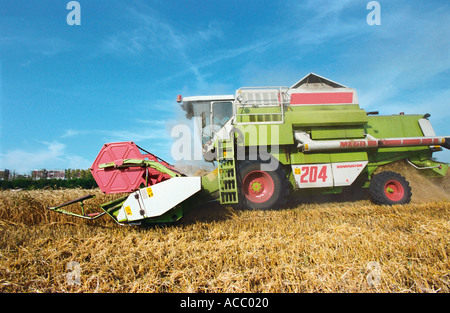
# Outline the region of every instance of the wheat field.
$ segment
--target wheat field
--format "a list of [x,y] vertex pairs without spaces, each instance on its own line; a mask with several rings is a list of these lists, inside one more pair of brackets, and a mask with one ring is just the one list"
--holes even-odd
[[407,293],[437,292],[448,293],[450,289],[450,215],[449,176],[439,181],[426,180],[412,170],[396,165],[411,182],[414,196],[411,204],[398,206],[378,206],[365,199],[346,201],[339,197],[291,203],[285,208],[264,211],[235,209],[208,203],[190,211],[179,223],[162,227],[120,227],[105,216],[97,221],[86,221],[48,211],[44,208],[94,192],[97,197],[86,202],[86,207],[93,211],[98,204],[113,199],[97,190],[80,190],[0,191],[0,292],[14,293],[19,292],[121,293],[144,292],[167,293],[192,292],[209,293],[236,292],[309,293],[313,292],[330,293],[394,292]]

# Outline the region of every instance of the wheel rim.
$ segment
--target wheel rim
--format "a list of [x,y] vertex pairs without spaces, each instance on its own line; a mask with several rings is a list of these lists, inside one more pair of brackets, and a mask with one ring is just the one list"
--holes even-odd
[[389,181],[385,184],[385,193],[388,199],[392,201],[398,201],[402,199],[404,195],[404,189],[402,185],[397,181],[393,180]]
[[244,195],[246,196],[246,198],[255,203],[262,203],[268,201],[272,196],[274,192],[274,184],[273,180],[270,175],[265,172],[259,171],[254,171],[247,174],[244,179],[242,187]]

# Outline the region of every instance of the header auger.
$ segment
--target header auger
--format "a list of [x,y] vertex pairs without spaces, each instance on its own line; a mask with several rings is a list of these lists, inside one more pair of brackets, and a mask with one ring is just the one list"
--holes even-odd
[[78,214],[67,211],[62,208],[75,202],[82,203],[93,196],[83,197],[48,209],[58,212],[88,219],[95,219],[106,214],[122,225],[165,223],[179,220],[185,210],[209,199],[217,199],[221,204],[263,209],[281,207],[290,195],[296,194],[305,197],[312,194],[337,194],[349,189],[367,188],[373,203],[388,205],[408,203],[411,199],[411,189],[407,180],[398,173],[387,171],[374,173],[380,166],[397,161],[404,160],[428,176],[445,176],[449,165],[432,160],[432,154],[445,148],[450,150],[450,136],[437,136],[429,120],[430,114],[412,115],[403,114],[382,116],[375,112],[367,112],[360,108],[355,90],[315,74],[310,73],[291,87],[273,87],[241,88],[233,95],[177,97],[177,101],[185,112],[188,119],[194,118],[201,132],[204,159],[217,165],[217,169],[202,177],[188,177],[170,164],[130,142],[109,143],[104,145],[90,169],[100,189],[107,194],[117,193],[126,194],[120,198],[101,205],[101,212],[88,215]]

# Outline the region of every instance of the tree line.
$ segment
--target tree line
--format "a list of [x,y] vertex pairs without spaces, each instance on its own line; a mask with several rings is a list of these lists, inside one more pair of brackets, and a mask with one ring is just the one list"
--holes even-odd
[[89,170],[69,169],[65,171],[65,175],[64,179],[48,178],[42,178],[38,179],[28,176],[29,177],[20,176],[11,178],[8,180],[0,180],[0,190],[13,189],[24,189],[28,190],[39,189],[80,188],[89,189],[98,187],[96,182]]
[[98,187],[98,186],[94,178],[86,178],[64,179],[56,179],[34,180],[24,178],[20,178],[7,181],[0,181],[0,190],[13,189],[25,189],[29,190],[38,189],[49,189],[72,188],[77,188],[90,189]]

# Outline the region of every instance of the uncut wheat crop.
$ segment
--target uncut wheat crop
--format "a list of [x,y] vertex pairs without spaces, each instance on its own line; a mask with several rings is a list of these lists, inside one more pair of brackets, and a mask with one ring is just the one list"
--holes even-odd
[[357,200],[348,201],[339,196],[291,201],[287,207],[265,211],[235,209],[208,203],[191,210],[179,223],[158,227],[122,227],[105,217],[95,221],[86,221],[48,211],[46,207],[64,202],[90,193],[97,196],[86,202],[87,211],[94,211],[99,204],[114,198],[95,190],[0,191],[0,292],[126,292],[326,292],[431,292],[448,293],[450,289],[450,217],[449,176],[442,180],[425,179],[412,170],[397,164],[397,170],[402,170],[410,181],[413,189],[413,199],[410,204],[398,206],[378,206],[363,197]]

